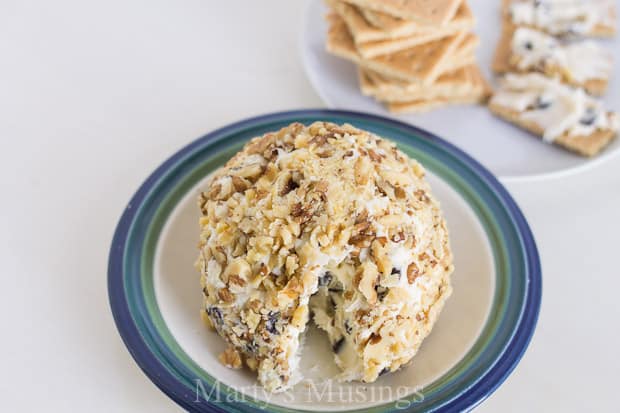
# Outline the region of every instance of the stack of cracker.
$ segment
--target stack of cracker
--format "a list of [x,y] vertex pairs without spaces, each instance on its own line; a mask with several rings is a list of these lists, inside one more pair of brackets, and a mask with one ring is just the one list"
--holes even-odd
[[503,28],[492,65],[493,71],[504,76],[499,89],[488,105],[494,113],[548,141],[585,156],[594,156],[609,144],[617,134],[620,122],[616,113],[604,109],[601,102],[593,97],[605,94],[613,70],[611,54],[604,47],[588,38],[614,36],[616,29],[616,13],[613,1],[607,0],[503,0],[502,16]]
[[490,90],[476,63],[474,52],[479,42],[478,37],[470,32],[474,24],[474,15],[465,0],[325,0],[331,9],[328,19],[330,25],[327,42],[327,49],[330,53],[352,61],[358,65],[359,82],[362,93],[385,103],[391,112],[419,112],[446,105],[482,102],[489,96]]

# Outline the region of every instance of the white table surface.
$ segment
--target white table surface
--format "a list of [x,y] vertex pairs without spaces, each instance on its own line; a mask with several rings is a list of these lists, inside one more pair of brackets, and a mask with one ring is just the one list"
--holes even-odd
[[[272,111],[323,106],[306,79],[298,57],[297,37],[304,5],[300,1],[114,0],[96,2],[61,0],[53,1],[3,0],[0,4],[0,259],[2,270],[0,302],[2,373],[0,377],[0,411],[172,412],[180,409],[164,395],[140,371],[121,342],[109,310],[106,287],[107,256],[113,230],[126,202],[143,179],[166,157],[191,140],[215,128],[246,117]],[[511,184],[509,188],[527,216],[538,241],[544,272],[543,304],[536,334],[526,355],[513,374],[477,411],[495,412],[612,410],[617,404],[617,386],[620,369],[620,302],[617,291],[620,287],[620,160],[576,176],[551,181]]]

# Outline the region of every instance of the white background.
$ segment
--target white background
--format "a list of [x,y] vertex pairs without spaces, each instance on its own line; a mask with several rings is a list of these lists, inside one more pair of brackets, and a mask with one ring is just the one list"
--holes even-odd
[[[166,157],[199,135],[233,121],[271,111],[323,106],[306,79],[298,57],[297,38],[304,5],[299,1],[116,0],[100,1],[48,1],[0,0],[0,261],[1,265],[0,306],[2,373],[0,377],[0,411],[170,412],[180,410],[150,382],[136,366],[118,336],[109,310],[106,287],[107,254],[115,224],[130,196],[146,176]],[[544,268],[543,308],[532,344],[516,371],[477,411],[495,412],[612,410],[617,403],[620,337],[620,268],[620,161],[610,162],[591,171],[558,180],[508,185],[536,233]]]

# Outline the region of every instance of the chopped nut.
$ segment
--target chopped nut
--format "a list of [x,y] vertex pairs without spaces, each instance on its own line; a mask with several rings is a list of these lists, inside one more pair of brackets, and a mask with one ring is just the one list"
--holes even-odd
[[239,176],[233,176],[232,179],[232,183],[234,188],[236,192],[240,192],[244,191],[250,186],[250,182],[247,180]]
[[302,216],[303,214],[304,213],[302,204],[299,202],[295,204],[294,204],[292,209],[291,210],[291,216],[296,217],[296,218]]
[[285,266],[286,270],[286,274],[290,276],[293,275],[296,270],[299,266],[298,264],[298,260],[296,255],[290,255],[286,258],[286,262]]
[[299,184],[296,182],[291,179],[293,178],[289,178],[284,185],[280,191],[279,196],[284,196],[288,194],[298,188],[299,188]]
[[250,330],[252,332],[256,329],[259,324],[261,320],[261,319],[260,315],[256,312],[250,310],[243,313],[245,322],[248,326]]
[[400,230],[399,230],[393,234],[391,238],[392,242],[397,243],[404,241],[406,238],[404,231]]
[[323,192],[323,193],[327,192],[329,187],[329,183],[327,181],[323,180],[321,181],[320,181],[314,186],[314,190],[318,191],[319,192]]
[[356,217],[355,224],[359,224],[359,223],[367,221],[368,215],[368,211],[365,207]]
[[255,371],[257,370],[258,366],[258,361],[254,358],[246,358],[246,364],[250,370]]
[[368,158],[364,157],[359,157],[356,161],[354,166],[355,182],[360,185],[364,185],[369,182],[371,172],[373,167]]
[[391,259],[385,246],[387,241],[386,237],[380,237],[384,239],[382,241],[378,238],[373,241],[371,245],[371,249],[374,260],[378,268],[379,272],[386,274],[390,273],[392,267],[391,263]]
[[428,202],[430,199],[424,190],[416,190],[414,193],[414,194],[417,198],[419,200],[423,202]]
[[418,276],[419,276],[419,270],[417,264],[413,262],[408,265],[407,270],[407,277],[409,284],[413,284]]
[[218,297],[223,301],[227,303],[232,302],[234,301],[234,297],[231,293],[228,288],[223,288],[218,291]]
[[379,274],[378,273],[377,266],[371,261],[365,261],[360,267],[358,275],[359,281],[358,288],[369,304],[374,305],[377,301],[377,294],[375,290],[375,285]]
[[262,304],[260,300],[256,299],[253,299],[249,301],[248,306],[251,309],[255,312],[258,313],[262,307]]
[[229,368],[238,369],[242,367],[242,360],[240,355],[233,347],[228,347],[224,352],[220,354],[219,359],[222,364]]
[[[240,286],[244,286],[246,281],[250,278],[251,272],[250,266],[247,261],[243,258],[235,258],[229,265],[225,267],[222,277],[224,280],[228,280],[229,283],[235,284]],[[236,281],[230,281],[232,277]]]
[[230,284],[234,284],[242,287],[246,285],[246,281],[240,277],[241,276],[235,274],[231,274],[229,277],[229,282]]
[[380,163],[382,160],[384,158],[372,149],[369,149],[368,152],[369,157],[375,162],[376,162]]

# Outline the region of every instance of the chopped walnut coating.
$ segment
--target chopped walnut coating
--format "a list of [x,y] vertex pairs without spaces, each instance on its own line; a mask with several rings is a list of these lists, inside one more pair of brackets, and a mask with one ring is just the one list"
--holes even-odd
[[219,358],[222,364],[223,364],[227,367],[237,369],[242,367],[242,361],[241,356],[233,347],[228,347],[224,352],[220,354]]
[[211,177],[199,200],[201,233],[198,267],[201,271],[204,300],[203,312],[217,331],[258,375],[260,381],[269,391],[283,391],[297,381],[300,340],[312,313],[316,324],[327,332],[345,379],[373,381],[382,373],[394,371],[411,359],[430,330],[443,303],[450,292],[449,276],[453,269],[445,221],[425,179],[422,166],[402,153],[390,142],[351,126],[318,122],[308,126],[296,124],[254,139]]

